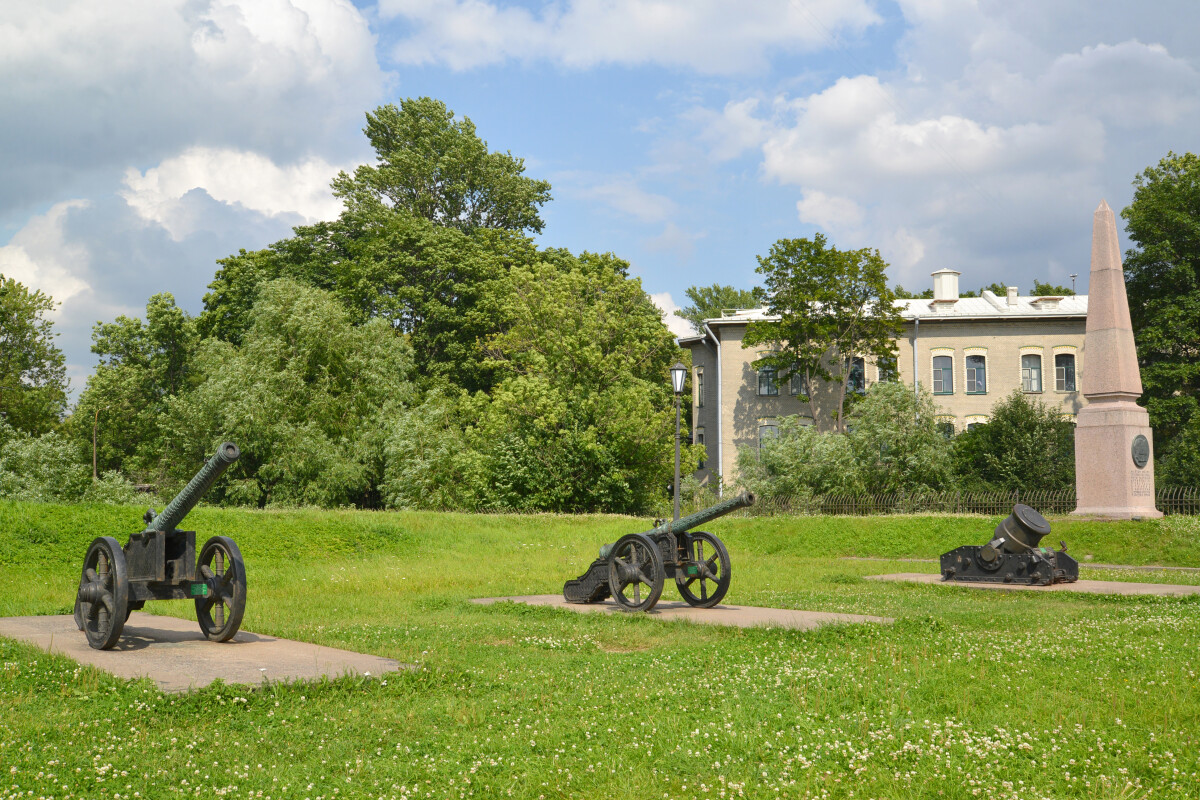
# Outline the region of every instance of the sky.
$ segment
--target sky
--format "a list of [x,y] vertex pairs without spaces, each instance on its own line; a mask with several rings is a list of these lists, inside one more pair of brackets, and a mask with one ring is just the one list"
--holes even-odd
[[[552,183],[539,245],[618,254],[664,311],[687,304],[686,289],[718,283],[748,289],[758,284],[757,260],[779,239],[823,234],[838,248],[878,248],[894,282],[919,291],[931,286],[931,271],[956,268],[964,290],[997,282],[1030,290],[1035,279],[1087,289],[1092,213],[1103,198],[1118,212],[1132,200],[1134,178],[1171,152],[1195,151],[1200,107],[1200,5],[1193,0],[672,0],[377,0],[38,0],[0,0],[0,272],[58,300],[53,319],[76,395],[97,363],[90,351],[92,326],[120,315],[143,316],[147,298],[164,290],[195,315],[221,258],[286,238],[293,226],[337,217],[330,179],[375,158],[363,133],[366,111],[410,97],[431,96],[472,121],[490,148],[523,158],[527,175]],[[665,320],[681,335],[687,324],[668,313]]]

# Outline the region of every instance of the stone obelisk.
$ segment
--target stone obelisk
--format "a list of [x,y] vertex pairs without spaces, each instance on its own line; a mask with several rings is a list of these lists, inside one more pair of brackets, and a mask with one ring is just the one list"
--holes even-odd
[[1082,375],[1083,393],[1089,403],[1078,412],[1075,436],[1077,507],[1075,514],[1114,519],[1162,517],[1155,505],[1152,434],[1147,411],[1136,403],[1142,389],[1114,214],[1104,200],[1094,213],[1093,233],[1085,341],[1086,374]]

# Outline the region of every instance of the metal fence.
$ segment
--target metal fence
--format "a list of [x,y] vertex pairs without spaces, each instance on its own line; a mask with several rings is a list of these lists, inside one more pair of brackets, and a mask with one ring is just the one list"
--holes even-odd
[[[1006,516],[1018,502],[1029,505],[1044,515],[1064,515],[1073,512],[1077,506],[1075,489],[1057,491],[1001,492],[902,492],[874,495],[836,494],[763,497],[751,508],[735,512],[735,516],[812,515],[868,515],[941,513],[948,514],[979,514],[989,516]],[[1156,507],[1165,514],[1200,515],[1200,487],[1167,487],[1156,490]],[[690,498],[681,512],[686,514],[706,507],[716,502],[715,496],[706,494]]]

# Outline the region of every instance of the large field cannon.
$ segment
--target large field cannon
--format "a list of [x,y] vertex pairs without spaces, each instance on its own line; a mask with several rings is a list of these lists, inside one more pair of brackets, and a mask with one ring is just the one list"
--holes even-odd
[[1024,504],[1017,504],[1010,515],[996,527],[992,539],[983,546],[963,546],[943,554],[940,560],[943,581],[953,581],[1039,585],[1077,581],[1079,574],[1079,563],[1066,553],[1065,543],[1060,542],[1061,551],[1039,546],[1041,539],[1051,531],[1050,526],[1046,519],[1034,509]]
[[193,599],[201,630],[208,639],[224,643],[233,637],[241,625],[246,603],[246,573],[240,550],[230,537],[212,536],[196,556],[195,532],[175,529],[225,470],[241,456],[237,445],[226,441],[160,514],[151,509],[144,514],[146,529],[132,535],[123,549],[113,537],[101,536],[93,540],[86,554],[74,609],[76,625],[86,634],[89,645],[96,649],[109,649],[117,643],[129,614],[150,600]]
[[710,533],[692,529],[753,503],[756,497],[749,491],[735,497],[675,521],[667,521],[648,531],[622,536],[617,542],[600,547],[599,556],[579,578],[567,581],[563,591],[565,600],[572,603],[596,603],[611,596],[622,609],[630,611],[648,611],[659,601],[666,578],[674,578],[679,593],[690,606],[708,608],[717,605],[728,591],[731,576],[729,555],[723,543]]

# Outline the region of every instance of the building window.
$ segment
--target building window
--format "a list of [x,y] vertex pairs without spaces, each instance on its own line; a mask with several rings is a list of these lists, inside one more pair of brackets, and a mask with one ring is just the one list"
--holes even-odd
[[1022,392],[1042,392],[1042,367],[1040,354],[1026,354],[1021,357]]
[[980,425],[986,424],[988,420],[988,417],[984,415],[971,415],[966,418],[965,430],[970,431],[975,430]]
[[986,394],[986,358],[982,355],[968,355],[965,360],[966,366],[966,393],[971,394]]
[[758,446],[760,451],[767,440],[778,437],[778,428],[774,420],[760,422],[758,429]]
[[861,357],[855,357],[847,360],[847,365],[849,376],[847,384],[847,391],[859,394],[864,394],[866,390],[865,369],[865,360]]
[[1068,353],[1060,353],[1055,355],[1055,387],[1057,391],[1076,391],[1075,368],[1075,355]]
[[[701,446],[704,446],[705,442],[704,428],[697,428],[694,433],[693,440],[693,444]],[[703,455],[699,460],[697,469],[701,470],[705,468],[705,458]]]
[[695,371],[694,383],[696,391],[696,407],[700,408],[704,407],[704,376],[702,368],[696,368]]
[[778,396],[777,375],[777,371],[771,367],[764,367],[758,371],[758,383],[757,394],[760,396]]
[[889,362],[882,362],[877,365],[877,378],[878,382],[883,383],[893,382],[896,378],[896,374],[895,361]]
[[934,356],[932,360],[933,366],[933,394],[953,394],[953,360],[951,356]]
[[937,430],[948,440],[953,438],[955,434],[955,424],[953,420],[941,420],[936,423]]
[[794,396],[808,396],[809,392],[808,379],[806,374],[802,372],[795,372],[790,376],[789,384],[790,394]]

